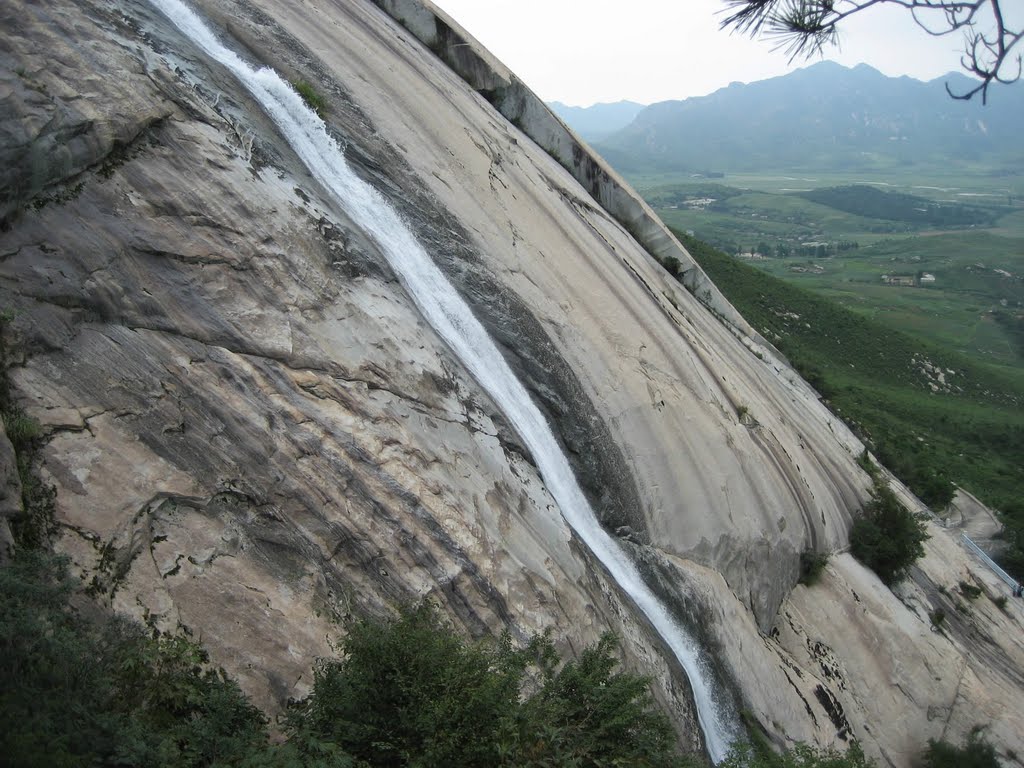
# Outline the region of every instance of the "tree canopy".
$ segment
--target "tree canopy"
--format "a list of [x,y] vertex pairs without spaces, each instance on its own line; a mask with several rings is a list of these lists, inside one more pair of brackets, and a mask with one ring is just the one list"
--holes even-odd
[[1003,0],[724,0],[731,10],[720,26],[756,36],[762,35],[776,39],[792,58],[818,54],[827,46],[837,44],[839,26],[849,17],[872,7],[885,4],[902,7],[911,13],[915,22],[930,36],[961,34],[966,42],[960,61],[963,69],[979,81],[975,86],[963,92],[952,92],[947,83],[947,91],[953,98],[967,100],[980,93],[984,104],[990,86],[994,83],[1008,84],[1019,80],[1022,74],[1022,54],[1017,47],[1024,35],[1024,26],[1014,26],[1023,22],[1019,15],[1010,20],[1005,13]]
[[861,562],[872,569],[890,587],[903,578],[915,561],[924,555],[923,543],[928,537],[923,522],[919,520],[901,504],[891,489],[876,477],[871,502],[865,507],[863,515],[855,521],[850,533],[850,552]]

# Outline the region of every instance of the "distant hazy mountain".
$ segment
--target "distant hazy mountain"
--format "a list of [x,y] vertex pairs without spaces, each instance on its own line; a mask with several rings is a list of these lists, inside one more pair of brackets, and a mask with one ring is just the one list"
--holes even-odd
[[556,102],[549,103],[550,108],[567,123],[579,136],[590,143],[609,136],[630,124],[640,111],[644,109],[644,105],[629,101],[597,104],[589,107],[575,107]]
[[733,84],[707,96],[654,104],[641,111],[629,126],[598,143],[598,150],[614,165],[624,171],[680,170],[747,171],[793,168],[849,170],[938,163],[981,162],[1024,171],[1024,83],[992,88],[988,106],[951,99],[944,90],[945,81],[956,91],[965,91],[972,81],[957,73],[926,83],[906,77],[890,78],[863,64],[851,69],[832,62],[822,62],[780,77],[747,84]]

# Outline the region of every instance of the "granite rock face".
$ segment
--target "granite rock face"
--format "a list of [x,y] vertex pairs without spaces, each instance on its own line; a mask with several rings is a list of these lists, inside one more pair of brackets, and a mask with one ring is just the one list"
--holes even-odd
[[[141,0],[0,2],[5,34],[0,43],[0,308],[15,312],[8,337],[15,395],[46,432],[40,471],[56,488],[61,548],[113,608],[193,631],[268,711],[305,692],[312,662],[356,615],[385,615],[402,601],[432,598],[472,637],[509,629],[520,639],[548,628],[569,653],[611,628],[622,636],[628,665],[649,674],[690,749],[701,745],[685,678],[633,606],[563,521],[519,435],[423,319],[374,243],[318,185],[245,91]],[[682,621],[698,630],[714,657],[720,685],[782,745],[800,738],[830,745],[855,737],[892,765],[908,765],[928,738],[960,738],[982,714],[1001,748],[1023,749],[1020,606],[974,602],[946,634],[931,633],[928,615],[963,578],[997,598],[1000,588],[937,526],[924,564],[896,596],[846,555],[834,556],[822,586],[795,588],[801,551],[841,552],[870,482],[854,461],[862,446],[725,301],[635,194],[483,49],[427,3],[353,0],[311,4],[261,0],[204,0],[196,4],[230,46],[294,80],[307,80],[326,98],[325,119],[355,169],[393,204],[483,321],[554,426],[583,487],[608,530],[629,530],[621,542]],[[652,259],[680,253],[687,291]]]
[[15,544],[10,523],[22,514],[22,487],[14,448],[6,432],[5,426],[0,419],[0,565],[6,563],[15,550]]

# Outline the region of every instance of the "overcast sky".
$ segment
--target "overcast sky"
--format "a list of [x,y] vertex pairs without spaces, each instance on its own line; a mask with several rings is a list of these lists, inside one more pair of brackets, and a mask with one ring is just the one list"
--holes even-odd
[[[785,53],[773,51],[774,42],[718,31],[722,0],[465,0],[433,0],[496,55],[545,101],[559,101],[578,106],[629,99],[643,104],[707,94],[734,81],[749,82],[778,75],[812,62],[801,59],[790,65]],[[906,12],[897,8],[877,7],[850,18],[841,32],[841,49],[826,52],[826,56],[850,67],[863,61],[890,76],[907,75],[927,81],[959,68],[959,37],[931,38],[914,25]]]

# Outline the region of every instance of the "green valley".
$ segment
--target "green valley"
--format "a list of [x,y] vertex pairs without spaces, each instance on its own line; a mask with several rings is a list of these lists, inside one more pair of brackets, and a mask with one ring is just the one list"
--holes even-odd
[[643,194],[667,224],[743,259],[758,269],[838,301],[843,306],[895,328],[986,363],[1008,366],[1024,366],[1024,183],[1015,177],[984,185],[981,177],[957,187],[920,184],[913,177],[876,186],[828,176],[823,180],[835,186],[816,186],[818,177],[793,178],[767,174],[760,177],[744,176],[742,189],[738,179],[657,181],[635,179]]

